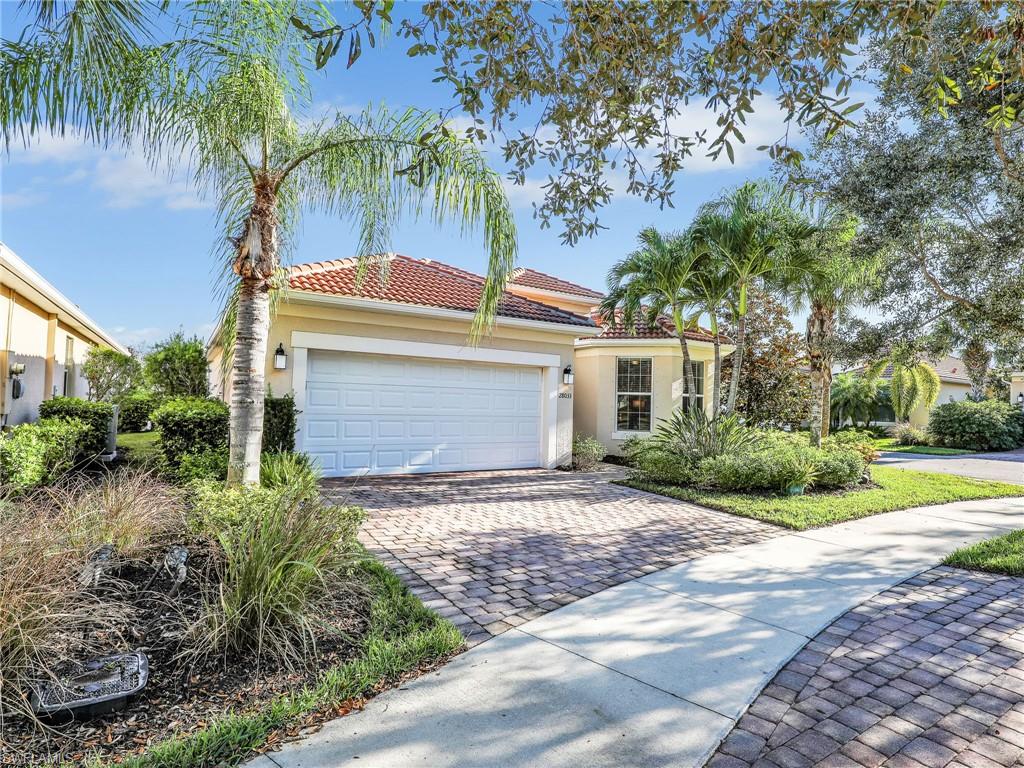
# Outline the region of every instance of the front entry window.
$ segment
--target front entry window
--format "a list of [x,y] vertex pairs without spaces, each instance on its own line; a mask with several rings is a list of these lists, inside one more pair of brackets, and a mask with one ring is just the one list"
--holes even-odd
[[[704,410],[704,363],[701,361],[691,361],[690,365],[693,372],[695,399],[694,405],[697,410]],[[689,397],[685,396],[682,399],[682,404],[687,405]]]
[[630,431],[647,432],[651,430],[652,410],[652,358],[618,358],[616,376],[616,431]]

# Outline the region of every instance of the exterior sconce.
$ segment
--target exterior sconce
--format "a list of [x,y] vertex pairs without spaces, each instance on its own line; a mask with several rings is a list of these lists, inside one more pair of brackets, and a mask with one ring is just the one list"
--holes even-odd
[[284,370],[287,366],[287,355],[283,347],[283,343],[279,343],[274,355],[274,370]]
[[566,385],[573,385],[574,381],[574,374],[571,365],[567,365],[563,370],[563,383]]
[[1024,408],[1024,392],[1019,392],[1017,396],[1017,404],[1019,407]]

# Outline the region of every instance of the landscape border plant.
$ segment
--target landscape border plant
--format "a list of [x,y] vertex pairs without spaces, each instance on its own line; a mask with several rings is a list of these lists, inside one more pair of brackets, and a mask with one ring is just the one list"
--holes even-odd
[[[456,627],[424,606],[394,574],[368,556],[356,564],[356,571],[372,595],[369,612],[369,626],[356,657],[324,672],[316,683],[297,692],[279,696],[263,706],[247,712],[230,712],[212,721],[203,730],[187,736],[170,738],[153,746],[141,755],[128,757],[119,764],[124,768],[190,768],[239,763],[268,741],[270,735],[293,724],[331,717],[348,702],[354,706],[412,673],[434,667],[463,648],[464,640]],[[98,758],[87,764],[91,768],[101,768],[103,762]]]
[[88,460],[104,453],[111,421],[114,413],[113,405],[105,402],[95,402],[73,397],[55,397],[39,403],[39,415],[41,419],[59,418],[64,419],[77,419],[85,423],[88,429],[79,442],[77,459]]

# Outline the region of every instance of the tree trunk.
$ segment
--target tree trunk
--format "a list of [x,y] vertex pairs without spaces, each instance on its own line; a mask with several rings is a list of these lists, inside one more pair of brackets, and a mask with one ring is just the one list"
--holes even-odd
[[242,236],[238,239],[234,270],[241,280],[236,312],[236,332],[232,370],[232,378],[228,485],[259,484],[266,382],[265,377],[270,319],[270,295],[271,282],[277,268],[277,201],[271,178],[260,178],[254,185],[254,202]]
[[807,319],[805,337],[812,387],[809,417],[810,441],[813,446],[820,447],[822,436],[827,433],[823,423],[829,410],[824,400],[826,375],[825,368],[827,323],[827,313],[820,304],[813,303]]
[[983,341],[978,337],[972,337],[964,347],[963,360],[967,375],[971,383],[972,390],[971,395],[974,400],[979,401],[984,399],[985,385],[991,356]]
[[823,361],[822,382],[822,422],[821,437],[824,438],[828,437],[831,428],[830,405],[832,376],[832,360],[831,356],[826,355]]
[[721,357],[720,342],[716,331],[713,343],[714,368],[713,383],[712,418],[717,418],[720,408],[721,386]]
[[680,327],[678,331],[683,360],[683,397],[686,401],[688,409],[692,410],[695,406],[696,402],[695,383],[687,342]]
[[745,312],[737,318],[736,335],[736,347],[732,357],[732,368],[726,412],[735,413],[740,378],[745,349],[746,319]]

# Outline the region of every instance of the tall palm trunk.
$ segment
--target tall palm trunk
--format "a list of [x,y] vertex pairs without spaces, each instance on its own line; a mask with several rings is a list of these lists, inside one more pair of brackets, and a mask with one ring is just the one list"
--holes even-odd
[[713,383],[712,417],[716,419],[719,414],[721,393],[721,358],[720,341],[716,330],[713,345],[713,365],[714,363]]
[[688,408],[693,409],[696,403],[695,379],[690,357],[687,341],[683,335],[682,329],[678,330],[683,362],[683,382],[684,388],[683,397],[686,399]]
[[738,395],[739,384],[746,343],[746,316],[744,312],[737,318],[736,333],[736,347],[732,357],[732,371],[729,386],[729,391],[726,412],[731,414],[735,412]]
[[[809,418],[810,439],[813,446],[820,446],[822,437],[828,433],[826,423],[830,409],[826,406],[826,392],[830,390],[830,373],[828,369],[827,354],[828,339],[831,323],[831,315],[823,305],[817,302],[812,302],[806,325],[805,341],[807,349],[812,388]],[[825,386],[827,378],[829,386]]]
[[228,483],[233,486],[259,483],[265,394],[265,372],[270,322],[270,288],[277,266],[277,201],[272,179],[260,178],[255,183],[255,199],[242,236],[238,241],[234,270],[240,279],[236,318],[236,333],[232,371],[229,462]]
[[822,379],[822,420],[821,437],[825,439],[829,435],[831,428],[830,408],[832,376],[832,357],[827,354],[823,360],[824,364]]

